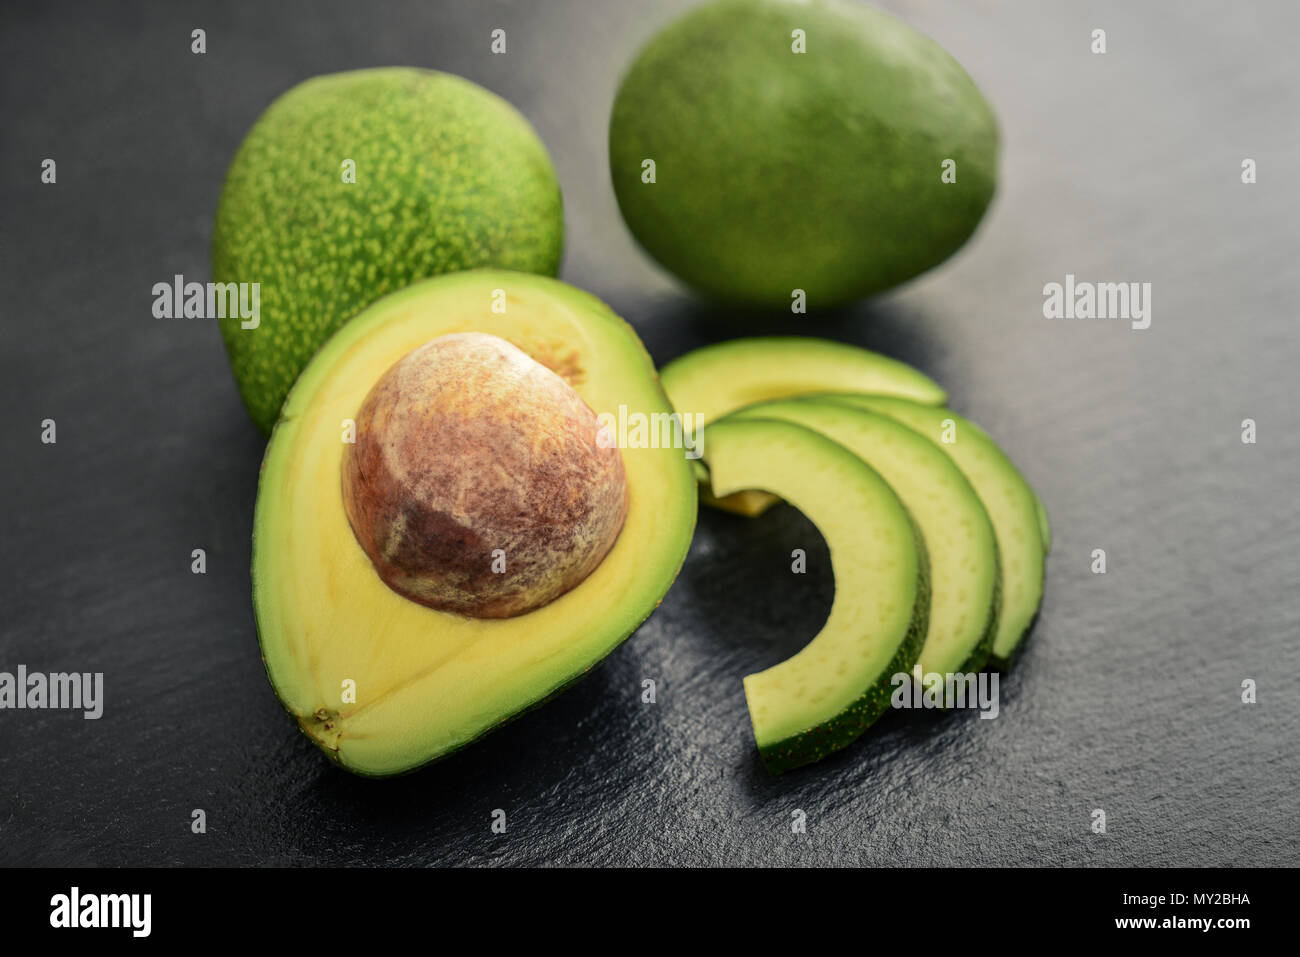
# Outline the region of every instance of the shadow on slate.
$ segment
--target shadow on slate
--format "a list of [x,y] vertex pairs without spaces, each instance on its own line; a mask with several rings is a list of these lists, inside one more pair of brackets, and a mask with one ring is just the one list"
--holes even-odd
[[697,299],[685,289],[678,295],[637,302],[625,317],[636,326],[653,358],[660,366],[698,347],[731,339],[756,336],[814,336],[852,344],[888,355],[928,373],[937,367],[943,355],[941,343],[926,335],[930,327],[921,321],[914,307],[887,296],[829,310],[812,310],[807,314],[795,314],[787,310],[757,310]]

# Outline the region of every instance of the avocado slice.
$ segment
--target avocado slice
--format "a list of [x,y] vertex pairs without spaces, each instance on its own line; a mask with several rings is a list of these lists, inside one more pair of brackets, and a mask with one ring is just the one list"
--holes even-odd
[[866,462],[892,487],[920,530],[928,555],[931,574],[930,610],[924,642],[917,662],[925,675],[978,672],[986,663],[996,630],[999,577],[995,532],[980,499],[954,461],[921,435],[896,420],[877,413],[814,399],[791,399],[757,404],[734,413],[730,419],[773,418],[807,427],[847,448]]
[[[895,398],[861,395],[827,396],[834,401],[884,414],[916,430],[949,455],[963,471],[985,506],[996,533],[1001,574],[1000,603],[997,628],[990,657],[993,663],[1002,668],[1009,667],[1035,618],[1043,595],[1045,552],[1041,528],[1046,521],[1046,510],[1008,457],[980,427],[948,409],[928,407]],[[945,443],[945,419],[955,424],[955,441]]]
[[929,405],[943,405],[947,393],[928,376],[897,360],[853,345],[812,337],[755,337],[730,340],[698,348],[666,364],[660,374],[664,389],[676,410],[706,424],[735,410],[757,402],[816,392],[862,392],[898,396]]
[[788,660],[743,679],[756,744],[767,769],[775,774],[818,760],[854,741],[890,704],[893,675],[908,672],[917,659],[926,632],[929,609],[929,574],[925,547],[899,497],[873,469],[846,448],[803,426],[773,419],[727,418],[705,429],[703,447],[715,495],[723,496],[746,489],[761,489],[781,497],[801,510],[818,528],[828,545],[837,585],[827,623],[805,648]]
[[[455,334],[485,333],[498,338],[559,375],[594,413],[671,414],[650,359],[633,330],[596,298],[553,279],[503,271],[472,271],[427,280],[378,301],[335,334],[307,366],[288,397],[265,454],[255,510],[252,570],[254,607],[266,671],[280,700],[306,734],[338,764],[361,775],[381,776],[405,772],[457,750],[580,677],[624,640],[655,608],[680,569],[692,537],[696,509],[695,478],[682,448],[619,446],[628,504],[616,541],[587,577],[557,598],[514,617],[476,617],[423,605],[387,585],[351,527],[342,489],[348,434],[377,382],[417,349]],[[490,482],[496,461],[488,450],[481,471]]]
[[[752,337],[726,341],[696,349],[668,363],[661,371],[661,381],[675,409],[703,424],[756,402],[828,391],[863,392],[902,396],[925,404],[942,405],[947,396],[942,387],[917,370],[897,360],[851,345],[813,337]],[[700,501],[713,507],[754,518],[780,500],[774,496],[750,489],[722,498],[703,488]]]
[[1050,551],[1052,543],[1052,531],[1049,517],[1045,505],[1035,491],[1035,501],[1038,523],[1043,546],[1045,553]]

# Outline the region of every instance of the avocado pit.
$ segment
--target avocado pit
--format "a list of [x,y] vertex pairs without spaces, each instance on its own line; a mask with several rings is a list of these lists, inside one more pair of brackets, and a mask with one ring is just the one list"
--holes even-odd
[[578,585],[597,568],[619,537],[628,509],[628,490],[621,454],[585,401],[560,377],[502,338],[480,333],[456,333],[438,337],[406,354],[382,375],[365,398],[356,420],[356,441],[345,449],[342,473],[343,502],[352,531],[382,580],[397,593],[420,604],[473,617],[502,618],[523,614],[544,605]]

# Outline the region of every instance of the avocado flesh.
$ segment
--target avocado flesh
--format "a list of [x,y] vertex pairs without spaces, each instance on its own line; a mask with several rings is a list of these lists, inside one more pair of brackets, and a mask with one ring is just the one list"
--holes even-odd
[[732,419],[773,418],[804,426],[840,444],[866,462],[892,487],[921,532],[930,564],[931,586],[928,625],[918,662],[924,674],[966,673],[979,670],[986,663],[995,633],[998,586],[997,546],[994,531],[980,499],[955,462],[914,430],[887,416],[825,401],[798,399],[757,404],[734,413]]
[[703,445],[715,494],[724,495],[747,489],[763,489],[795,505],[818,527],[829,549],[836,585],[831,611],[823,628],[796,656],[743,680],[757,747],[768,770],[776,774],[817,760],[851,743],[890,705],[892,675],[907,672],[917,659],[925,633],[929,606],[929,580],[925,548],[898,496],[874,470],[850,451],[806,427],[778,420],[728,418],[707,428]]
[[1044,552],[1050,552],[1052,541],[1052,532],[1049,517],[1045,505],[1035,492],[1035,503],[1037,516]]
[[664,390],[679,413],[698,417],[696,421],[707,424],[735,410],[757,402],[817,392],[864,392],[898,396],[925,404],[940,405],[947,400],[945,391],[929,377],[900,361],[853,345],[811,337],[757,337],[737,339],[701,347],[668,363],[660,372]]
[[701,504],[717,509],[752,518],[761,515],[769,508],[779,503],[780,499],[770,494],[753,490],[746,490],[721,498],[715,497],[706,486],[702,486],[699,491]]
[[[288,398],[265,455],[254,521],[253,598],[265,666],[278,696],[306,733],[338,763],[356,773],[378,776],[402,772],[445,756],[570,683],[608,654],[652,612],[678,572],[691,540],[696,508],[695,479],[681,448],[621,448],[630,502],[625,524],[611,551],[587,579],[549,604],[512,619],[478,619],[435,610],[405,599],[383,583],[350,529],[341,499],[342,422],[355,417],[374,381],[411,350],[445,333],[478,331],[500,336],[564,377],[594,412],[669,413],[650,360],[633,330],[597,299],[557,281],[519,273],[479,270],[421,282],[378,302],[340,330],[310,363]],[[343,681],[355,681],[356,703],[342,701]],[[506,314],[491,311],[497,288],[506,294]]]
[[[253,125],[232,161],[221,192],[212,238],[212,279],[219,283],[260,283],[260,323],[245,329],[238,315],[221,321],[220,326],[239,391],[254,422],[268,433],[294,380],[330,334],[372,302],[423,278],[485,266],[555,276],[562,256],[564,229],[561,192],[548,152],[526,119],[502,98],[460,76],[420,69],[387,66],[312,77],[278,97]],[[353,162],[354,182],[345,181],[344,161]]]
[[[1043,594],[1045,553],[1040,522],[1040,502],[1011,461],[981,428],[946,408],[934,408],[892,398],[858,395],[838,395],[826,398],[892,417],[926,437],[954,460],[978,494],[992,522],[997,539],[1001,578],[998,624],[990,657],[993,663],[1003,668],[1010,666],[1037,613]],[[945,443],[942,439],[947,418],[956,425],[956,442]]]
[[[750,337],[704,346],[673,360],[661,370],[661,382],[678,412],[696,416],[704,424],[735,410],[759,402],[827,391],[863,392],[902,396],[925,404],[941,405],[947,398],[942,387],[917,370],[897,360],[851,345],[814,337]],[[780,501],[777,497],[750,489],[728,496],[716,496],[706,488],[700,490],[703,504],[753,518]]]

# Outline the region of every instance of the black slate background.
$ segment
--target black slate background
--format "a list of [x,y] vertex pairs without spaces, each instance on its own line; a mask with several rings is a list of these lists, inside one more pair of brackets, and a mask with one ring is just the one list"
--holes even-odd
[[[952,262],[891,295],[818,321],[727,314],[694,300],[641,254],[619,220],[605,164],[605,125],[618,76],[640,42],[686,3],[413,1],[398,3],[5,4],[0,15],[0,304],[0,502],[0,670],[104,671],[106,715],[97,723],[66,712],[0,711],[0,864],[1298,864],[1300,439],[1295,420],[1300,73],[1293,49],[1300,11],[1293,3],[895,1],[885,4],[949,47],[985,90],[1004,125],[1003,185],[978,237]],[[955,405],[998,436],[1045,498],[1057,529],[1043,611],[1022,661],[1002,685],[1002,716],[892,714],[851,751],[778,780],[765,775],[754,756],[740,677],[792,654],[823,621],[833,592],[824,547],[812,526],[787,507],[756,523],[706,511],[684,571],[658,613],[600,669],[561,698],[436,767],[387,783],[356,779],[328,765],[279,709],[259,662],[247,586],[250,525],[262,440],[241,409],[213,323],[151,318],[151,285],[178,272],[205,281],[211,221],[224,169],[246,129],[274,95],[313,74],[397,62],[456,71],[508,97],[532,120],[554,155],[565,191],[569,236],[564,278],[604,298],[636,325],[661,363],[705,341],[761,331],[817,332],[893,353],[947,384]],[[1153,282],[1153,327],[1045,321],[1041,287],[1070,271],[1085,280]],[[792,547],[809,549],[811,574],[788,574]],[[508,30],[508,55],[488,54],[490,29]],[[1092,28],[1107,29],[1110,53],[1089,54]],[[489,833],[491,809],[508,810],[509,834]],[[659,704],[639,702],[642,678],[659,681]],[[208,575],[189,573],[194,547],[208,550]],[[58,184],[40,184],[42,158],[58,160]],[[1240,704],[1240,682],[1258,680],[1259,704]],[[1090,574],[1090,551],[1106,548],[1109,573]],[[1259,183],[1240,183],[1242,158],[1258,160]],[[58,445],[38,441],[45,417],[58,420]],[[207,30],[207,55],[189,53],[192,28]],[[1092,809],[1107,810],[1108,834],[1089,833]],[[1244,417],[1258,421],[1258,445],[1240,443]],[[789,833],[794,808],[808,812],[808,834]],[[190,833],[191,809],[207,811],[208,833]]]

